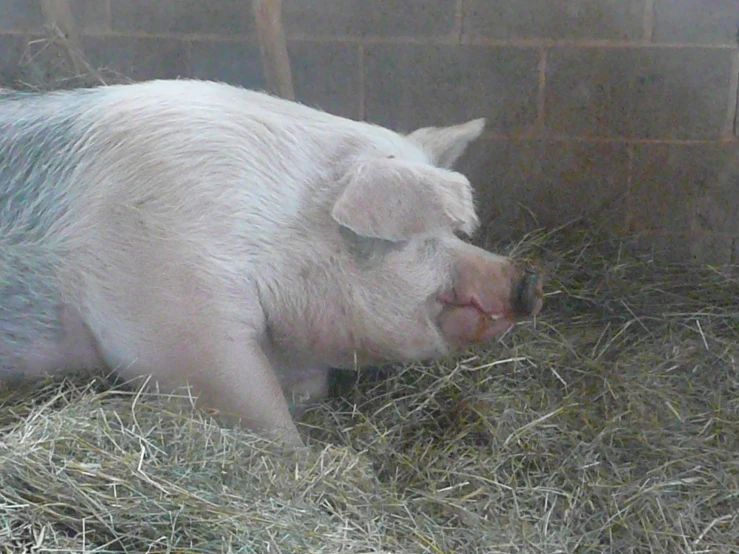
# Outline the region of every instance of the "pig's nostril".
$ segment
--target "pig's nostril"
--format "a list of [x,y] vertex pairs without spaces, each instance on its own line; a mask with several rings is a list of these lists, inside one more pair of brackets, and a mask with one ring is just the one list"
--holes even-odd
[[522,276],[513,291],[512,306],[515,317],[524,317],[532,315],[541,307],[543,292],[543,276],[539,271],[528,265],[524,270]]

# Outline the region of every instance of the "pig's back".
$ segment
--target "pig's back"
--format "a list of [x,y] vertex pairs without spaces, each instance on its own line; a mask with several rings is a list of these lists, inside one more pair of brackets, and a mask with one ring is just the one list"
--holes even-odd
[[0,95],[0,244],[4,249],[16,245],[35,244],[49,248],[63,239],[65,224],[71,223],[74,198],[80,191],[73,186],[74,172],[79,166],[78,150],[85,134],[86,127],[80,117],[84,94],[67,97],[60,95],[41,95],[3,91]]
[[184,81],[154,81],[126,86],[106,87],[95,100],[89,113],[91,144],[97,178],[86,186],[94,186],[95,209],[100,210],[99,219],[112,222],[111,209],[120,209],[122,204],[136,206],[138,218],[149,218],[150,222],[192,237],[201,236],[206,219],[210,228],[209,241],[234,241],[239,233],[256,232],[267,235],[294,223],[306,212],[306,206],[339,178],[347,159],[374,141],[382,147],[400,139],[394,133],[378,127],[342,118],[257,92],[211,82]]

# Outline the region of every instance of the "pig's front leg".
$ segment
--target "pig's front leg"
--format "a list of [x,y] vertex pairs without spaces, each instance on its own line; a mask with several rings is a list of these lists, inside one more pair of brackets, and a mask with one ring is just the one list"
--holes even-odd
[[245,427],[292,446],[300,447],[304,444],[294,423],[285,394],[269,361],[258,345],[230,343],[221,354],[221,364],[192,379],[193,385],[199,395],[198,402],[205,407],[214,408],[229,420],[238,420]]
[[326,398],[329,392],[329,386],[330,368],[323,366],[308,367],[298,366],[293,367],[280,365],[278,371],[280,383],[285,393],[293,418],[300,418],[310,406],[319,402]]
[[[190,384],[198,408],[215,409],[227,421],[291,446],[305,446],[290,414],[287,400],[274,370],[257,341],[250,337],[250,333],[235,331],[235,326],[212,324],[202,314],[200,322],[194,326],[168,325],[163,324],[145,338],[140,337],[128,352],[127,358],[138,360],[132,364],[118,364],[123,376],[151,375],[155,383],[170,392]],[[199,321],[195,317],[189,321]]]

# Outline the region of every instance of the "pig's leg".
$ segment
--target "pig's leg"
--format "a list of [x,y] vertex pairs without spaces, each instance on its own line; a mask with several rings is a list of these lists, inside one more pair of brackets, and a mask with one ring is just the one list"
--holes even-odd
[[22,257],[6,250],[0,263],[0,379],[11,377],[36,377],[46,373],[53,373],[65,370],[91,369],[104,363],[97,350],[94,339],[85,326],[77,310],[63,301],[63,295],[56,276],[54,263],[30,247]]
[[299,418],[309,406],[321,401],[328,396],[330,371],[327,367],[289,368],[282,367],[279,372],[280,382],[294,418]]
[[63,334],[62,324],[59,319],[57,306],[61,303],[61,295],[57,287],[53,286],[54,274],[50,263],[45,262],[41,257],[30,256],[30,260],[20,256],[16,256],[3,245],[2,259],[0,259],[0,377],[7,378],[42,372],[34,370],[27,358],[38,344],[51,345],[61,342]]
[[293,446],[303,446],[303,442],[292,419],[286,399],[272,366],[257,343],[237,332],[229,325],[206,325],[202,320],[195,328],[160,328],[153,334],[154,340],[139,341],[139,346],[126,354],[126,358],[137,360],[133,365],[117,364],[123,376],[151,375],[162,389],[170,392],[190,384],[198,408],[215,408],[227,421],[238,422],[246,428]]
[[293,446],[303,446],[303,442],[293,421],[287,400],[274,371],[265,355],[257,345],[240,344],[221,345],[220,364],[206,369],[192,380],[193,385],[201,395],[199,400],[201,405],[217,409],[227,418],[240,420],[245,427],[262,433]]

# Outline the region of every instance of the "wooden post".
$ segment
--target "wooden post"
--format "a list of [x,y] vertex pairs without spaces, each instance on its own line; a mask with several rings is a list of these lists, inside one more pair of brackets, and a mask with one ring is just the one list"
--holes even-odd
[[263,69],[268,85],[272,92],[287,100],[295,100],[289,56],[287,50],[286,39],[282,25],[281,10],[281,0],[253,0],[253,6]]

